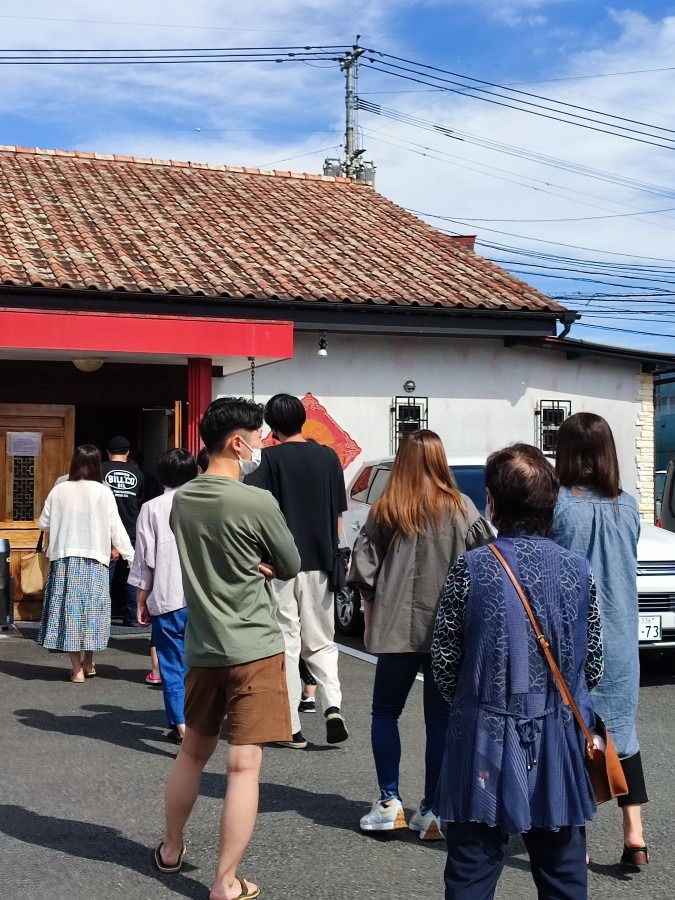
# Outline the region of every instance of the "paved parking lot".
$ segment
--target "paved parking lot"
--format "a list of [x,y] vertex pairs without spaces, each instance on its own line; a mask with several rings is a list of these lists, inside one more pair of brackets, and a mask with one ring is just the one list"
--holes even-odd
[[[148,639],[139,633],[114,634],[108,650],[98,656],[98,677],[79,687],[68,683],[64,658],[35,646],[33,628],[18,635],[0,637],[0,773],[0,896],[5,900],[74,900],[149,900],[153,898],[207,898],[215,863],[220,805],[224,787],[221,752],[216,754],[205,772],[202,794],[187,830],[188,855],[180,876],[161,876],[153,870],[151,849],[162,829],[162,784],[176,749],[166,742],[160,689],[146,687]],[[259,823],[241,872],[262,884],[265,900],[342,900],[348,898],[442,898],[443,844],[424,844],[412,833],[367,838],[358,832],[358,821],[377,794],[369,744],[369,705],[374,669],[367,661],[342,654],[341,669],[351,740],[338,748],[325,745],[321,716],[303,716],[303,726],[314,747],[306,752],[269,748],[264,754]],[[621,844],[616,809],[605,808],[590,830],[591,898],[643,898],[670,900],[675,894],[672,817],[675,809],[675,682],[672,663],[658,662],[646,666],[641,704],[641,733],[649,785],[654,800],[646,810],[653,864],[639,875],[625,874],[615,865]],[[402,787],[406,806],[412,811],[421,796],[423,753],[421,703],[411,702],[402,719],[405,760]],[[501,900],[535,898],[523,847],[515,841],[497,896]]]

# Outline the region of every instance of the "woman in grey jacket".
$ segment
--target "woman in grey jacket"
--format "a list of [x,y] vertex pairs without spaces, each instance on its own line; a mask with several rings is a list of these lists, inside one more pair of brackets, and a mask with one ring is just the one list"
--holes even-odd
[[[444,747],[449,708],[436,687],[431,672],[431,642],[438,599],[449,568],[464,551],[490,542],[493,533],[470,499],[458,491],[441,440],[433,431],[421,430],[407,435],[400,444],[386,488],[373,506],[354,547],[348,581],[360,591],[365,602],[366,648],[378,655],[372,706],[371,740],[380,793],[370,812],[360,819],[362,831],[387,831],[409,827],[427,841],[441,838],[440,823],[433,807]],[[420,667],[424,674],[424,712],[426,732],[425,773],[425,796],[407,825],[399,790],[399,772],[401,749],[398,721]]]

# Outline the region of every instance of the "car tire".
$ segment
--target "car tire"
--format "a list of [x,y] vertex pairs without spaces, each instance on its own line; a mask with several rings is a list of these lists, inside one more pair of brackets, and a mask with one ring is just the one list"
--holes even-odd
[[359,592],[348,585],[335,594],[334,602],[335,606],[335,628],[338,633],[347,636],[361,636],[364,631],[364,618],[361,609],[361,604]]

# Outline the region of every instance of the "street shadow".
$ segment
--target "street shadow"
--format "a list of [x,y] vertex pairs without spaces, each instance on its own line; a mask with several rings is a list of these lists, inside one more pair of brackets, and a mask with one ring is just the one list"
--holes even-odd
[[[318,793],[294,786],[265,782],[260,783],[259,813],[295,813],[318,825],[363,834],[359,828],[359,821],[368,810],[368,803],[360,800],[351,800],[336,793]],[[211,772],[205,772],[202,777],[200,794],[217,799],[222,799],[226,788],[226,777],[222,774]],[[364,835],[376,841],[396,840],[413,843],[420,843],[419,834],[405,829],[401,829],[386,833],[370,833]],[[445,851],[445,841],[428,842],[427,846],[434,847]]]
[[[35,681],[62,682],[69,684],[68,678],[70,670],[69,662],[67,654],[56,651],[45,651],[50,653],[50,658],[61,657],[63,665],[44,665],[31,662],[22,662],[14,660],[0,660],[0,673],[26,681]],[[94,657],[94,661],[98,677],[105,680],[118,681],[141,682],[149,666],[149,648],[146,644],[144,656],[148,656],[148,665],[138,669],[122,668],[108,664],[101,660],[97,652]],[[68,690],[81,690],[81,688],[69,686]]]
[[16,805],[0,805],[0,831],[8,836],[32,846],[38,846],[83,859],[113,864],[139,873],[155,881],[170,885],[171,889],[176,895],[194,900],[203,900],[207,890],[204,885],[184,876],[184,872],[196,871],[196,867],[186,861],[180,874],[170,876],[170,882],[154,868],[153,850],[122,835],[118,830],[111,827],[97,824],[38,814]]
[[94,712],[95,716],[67,715],[56,715],[48,711],[37,709],[15,709],[15,715],[21,724],[43,731],[104,741],[120,747],[169,758],[175,757],[175,750],[158,748],[146,741],[164,741],[166,730],[163,710],[153,710],[135,711],[116,706],[106,705],[85,705],[80,708],[86,712]]
[[633,878],[632,876],[640,872],[639,867],[623,867],[617,863],[613,864],[601,864],[590,861],[588,868],[591,873],[605,877],[614,879],[618,881],[627,883],[632,882]]

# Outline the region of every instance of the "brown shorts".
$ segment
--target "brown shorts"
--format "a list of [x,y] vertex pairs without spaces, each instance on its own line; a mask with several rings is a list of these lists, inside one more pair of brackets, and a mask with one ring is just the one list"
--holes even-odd
[[189,667],[185,682],[185,726],[204,736],[220,735],[223,721],[227,715],[227,742],[234,745],[247,745],[290,740],[292,736],[285,667],[285,653],[230,667]]

